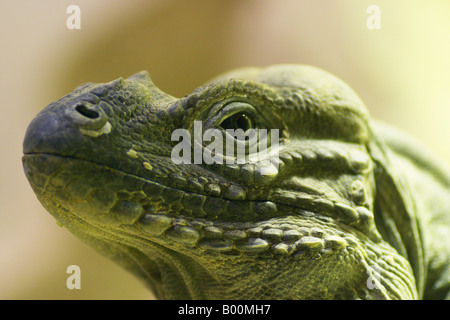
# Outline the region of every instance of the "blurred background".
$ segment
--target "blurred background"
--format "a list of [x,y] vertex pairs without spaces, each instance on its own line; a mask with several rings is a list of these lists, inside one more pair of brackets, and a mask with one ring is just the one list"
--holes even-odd
[[[374,117],[395,125],[415,137],[446,162],[450,164],[450,0],[399,0],[395,1],[335,0],[231,0],[166,0],[152,1],[146,0],[49,1],[0,0],[0,155],[0,299],[153,299],[152,295],[135,278],[89,248],[63,228],[58,227],[52,217],[40,205],[26,179],[21,165],[22,143],[27,125],[41,109],[85,82],[108,82],[122,76],[127,77],[141,70],[148,70],[157,87],[172,95],[181,97],[216,75],[229,69],[244,66],[264,66],[281,63],[310,64],[327,70],[347,82],[360,96]],[[81,267],[81,290],[68,290],[66,286],[66,269],[71,263]],[[75,3],[81,8],[81,30],[70,30],[66,27],[67,7]],[[372,4],[380,8],[380,29],[370,30],[366,24],[371,15],[366,11]]]

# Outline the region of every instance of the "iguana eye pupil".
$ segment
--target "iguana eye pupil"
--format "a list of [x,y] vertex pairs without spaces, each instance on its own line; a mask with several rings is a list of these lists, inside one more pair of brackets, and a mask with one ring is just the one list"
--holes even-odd
[[243,114],[237,114],[236,119],[236,127],[242,129],[244,132],[254,127],[252,121],[246,114],[242,113]]
[[223,129],[232,129],[234,130],[241,129],[245,132],[250,129],[254,129],[254,123],[252,119],[251,119],[249,115],[243,112],[240,112],[235,114],[228,118],[223,121],[220,125]]

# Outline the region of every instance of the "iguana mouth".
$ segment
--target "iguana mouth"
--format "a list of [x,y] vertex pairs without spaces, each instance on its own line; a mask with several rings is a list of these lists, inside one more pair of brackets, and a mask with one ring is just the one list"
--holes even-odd
[[[151,259],[158,261],[160,255],[171,255],[173,260],[179,259],[178,271],[170,270],[184,275],[183,286],[190,288],[188,277],[198,276],[185,271],[186,264],[198,264],[196,256],[201,253],[202,259],[234,259],[238,261],[257,258],[261,261],[287,259],[301,262],[312,261],[311,268],[316,269],[330,259],[364,260],[377,261],[393,254],[395,263],[404,263],[386,246],[382,246],[383,250],[371,249],[375,244],[363,234],[352,227],[336,221],[332,218],[321,214],[287,205],[277,204],[278,210],[291,210],[290,215],[276,214],[257,221],[217,221],[174,213],[173,209],[164,206],[165,200],[155,205],[155,200],[163,195],[157,189],[169,191],[168,187],[89,161],[48,154],[24,154],[23,159],[24,169],[32,187],[41,202],[58,221],[64,221],[63,225],[85,240],[109,246],[115,246],[118,251],[130,256],[131,262],[137,254],[141,259],[145,259],[155,274],[168,272]],[[159,293],[160,287],[153,282],[161,276],[145,277],[150,287]],[[388,298],[384,292],[367,292],[377,299]],[[370,257],[360,257],[361,246],[372,252]],[[341,293],[355,299],[363,293],[351,291]],[[171,191],[182,192],[183,196],[198,196],[191,192],[170,188]],[[135,265],[135,269],[142,269],[141,261]],[[124,263],[123,255],[119,255],[118,262]],[[83,221],[84,228],[80,228],[79,220]],[[235,200],[239,205],[248,202]],[[115,177],[106,183],[106,178]],[[102,176],[104,180],[100,181],[98,176]],[[143,250],[143,244],[149,248]],[[363,265],[374,263],[367,261]],[[153,258],[148,252],[155,254]]]
[[[173,188],[94,162],[60,155],[35,153],[24,155],[23,160],[26,174],[36,193],[44,199],[50,194],[59,204],[76,215],[94,225],[117,228],[168,246],[177,245],[200,248],[209,252],[218,252],[230,255],[241,254],[261,254],[269,252],[273,254],[295,257],[310,253],[325,253],[346,249],[353,240],[347,235],[357,230],[347,224],[336,221],[336,212],[346,220],[354,222],[358,220],[357,211],[342,203],[333,203],[325,199],[303,195],[305,200],[309,197],[310,202],[302,201],[302,208],[295,205],[262,200],[258,201],[234,200],[197,194],[192,192]],[[240,221],[225,220],[227,210],[247,212]],[[100,175],[110,180],[99,182],[95,177]],[[316,226],[321,220],[326,229]],[[44,168],[54,168],[49,172],[45,172]]]

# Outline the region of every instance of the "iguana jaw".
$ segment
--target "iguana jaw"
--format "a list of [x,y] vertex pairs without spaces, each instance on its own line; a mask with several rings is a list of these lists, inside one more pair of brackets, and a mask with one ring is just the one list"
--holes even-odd
[[[346,241],[340,237],[349,232],[357,232],[362,238],[376,242],[380,241],[379,234],[362,233],[350,225],[358,221],[358,211],[343,203],[335,203],[319,197],[297,192],[297,201],[300,196],[302,201],[290,202],[292,198],[283,198],[272,194],[273,199],[237,200],[203,195],[171,187],[154,181],[150,181],[131,174],[89,161],[49,154],[25,154],[23,160],[26,174],[37,195],[54,201],[90,223],[103,226],[128,228],[132,226],[141,233],[151,237],[163,236],[166,240],[197,246],[219,252],[233,252],[237,250],[243,253],[257,253],[266,252],[270,249],[273,253],[290,255],[300,247],[304,250],[315,249],[341,249],[346,247]],[[289,229],[290,218],[297,222],[312,218],[327,223],[333,223],[333,228],[344,229],[344,233],[326,233],[317,228],[297,225],[295,229]],[[274,228],[273,219],[286,218],[287,220],[281,229]],[[244,213],[236,220],[236,212]]]
[[[245,273],[250,259],[274,258],[278,261],[293,260],[308,271],[311,267],[307,261],[315,261],[316,272],[323,272],[339,261],[347,260],[356,262],[351,268],[358,268],[361,275],[365,275],[368,267],[384,256],[389,256],[406,266],[402,259],[388,246],[381,244],[382,250],[363,234],[326,216],[288,206],[278,205],[278,210],[290,210],[291,215],[286,216],[280,215],[253,222],[233,222],[215,221],[178,215],[169,216],[163,200],[158,206],[156,199],[163,193],[156,191],[167,187],[109,168],[84,161],[49,155],[24,155],[25,171],[34,190],[45,207],[68,229],[89,242],[103,242],[99,249],[102,254],[111,256],[119,246],[121,251],[130,252],[134,248],[146,256],[145,261],[158,261],[160,255],[168,255],[179,262],[175,264],[182,268],[185,263],[202,265],[211,276],[210,281],[233,283],[228,276],[214,269],[214,265],[223,263],[223,259],[232,262]],[[338,293],[349,299],[374,294],[373,298],[395,298],[399,293],[385,291],[355,290]],[[139,274],[155,292],[160,291],[156,279]],[[189,275],[178,270],[173,272],[180,274],[189,292]],[[79,176],[65,180],[68,172],[79,172]],[[299,298],[292,293],[286,293],[286,298]],[[127,185],[135,189],[123,189],[124,181],[128,181]],[[216,294],[218,298],[228,296],[222,292]],[[127,261],[136,260],[131,252]],[[352,282],[342,274],[344,283]],[[99,184],[97,176],[103,176],[103,181]],[[201,294],[191,292],[190,298],[198,294],[201,299]],[[77,188],[80,178],[83,188]],[[181,191],[186,198],[191,193]],[[318,290],[315,294],[320,295],[320,287],[317,283]],[[408,282],[401,286],[411,286]],[[92,170],[85,170],[88,165]]]

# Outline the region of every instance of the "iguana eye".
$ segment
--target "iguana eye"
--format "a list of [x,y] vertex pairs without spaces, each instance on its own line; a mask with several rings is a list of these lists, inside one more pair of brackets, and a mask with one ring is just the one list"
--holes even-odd
[[220,125],[223,129],[232,129],[234,130],[241,129],[245,132],[244,133],[251,129],[255,129],[254,122],[250,115],[244,112],[239,112],[229,117],[223,121]]

